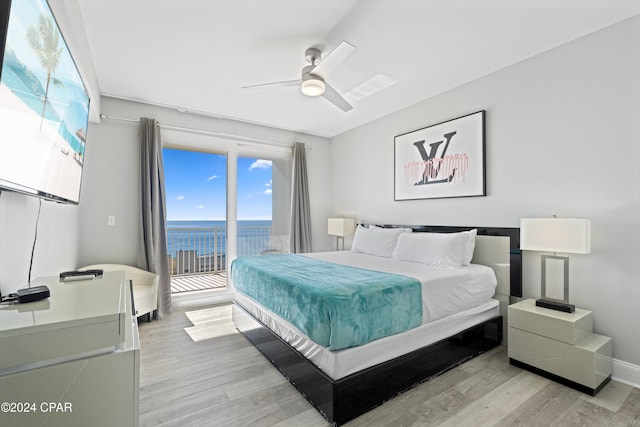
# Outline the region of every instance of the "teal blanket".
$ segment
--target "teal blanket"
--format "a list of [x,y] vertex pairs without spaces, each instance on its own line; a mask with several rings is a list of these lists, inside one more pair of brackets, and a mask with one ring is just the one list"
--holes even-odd
[[408,330],[422,324],[422,307],[421,284],[414,278],[330,263],[295,254],[242,257],[233,260],[231,267],[231,277],[236,290],[251,298],[289,322],[315,342],[331,350],[336,350],[365,344],[373,340]]

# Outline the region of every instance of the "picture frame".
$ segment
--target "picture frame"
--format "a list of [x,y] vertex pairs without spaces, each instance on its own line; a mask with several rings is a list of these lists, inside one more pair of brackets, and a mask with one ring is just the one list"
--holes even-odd
[[394,200],[399,201],[406,200],[486,196],[485,153],[485,109],[473,113],[396,136],[394,140]]

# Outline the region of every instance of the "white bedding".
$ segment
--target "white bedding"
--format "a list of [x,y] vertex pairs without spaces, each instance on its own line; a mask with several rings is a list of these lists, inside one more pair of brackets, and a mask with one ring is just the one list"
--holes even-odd
[[473,264],[456,269],[435,267],[413,262],[401,261],[395,259],[345,251],[323,252],[303,254],[305,256],[325,261],[373,270],[405,275],[420,280],[422,287],[423,324],[434,321],[458,312],[473,308],[489,300],[494,295],[497,283],[494,271],[488,266]]
[[448,269],[364,254],[341,251],[304,254],[309,257],[331,262],[414,277],[421,282],[423,299],[423,325],[405,332],[371,342],[365,345],[337,351],[330,351],[308,339],[305,335],[292,325],[242,294],[236,292],[236,302],[307,358],[334,380],[342,378],[356,372],[431,344],[465,330],[472,326],[500,315],[499,302],[492,299],[497,284],[494,272],[490,267],[474,264],[457,269]]
[[[417,327],[405,332],[376,340],[364,345],[336,351],[330,351],[310,340],[296,328],[283,319],[267,310],[251,299],[236,292],[236,303],[242,307],[284,340],[331,378],[336,380],[391,359],[395,358],[454,335],[482,322],[499,316],[499,302],[492,299],[474,308]],[[234,307],[234,322],[237,322],[235,310],[239,310]]]

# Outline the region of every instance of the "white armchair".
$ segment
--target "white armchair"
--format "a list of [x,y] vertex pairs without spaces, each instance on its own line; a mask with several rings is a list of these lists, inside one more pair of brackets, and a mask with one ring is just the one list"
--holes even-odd
[[158,285],[159,279],[158,275],[139,268],[126,265],[116,264],[95,264],[83,267],[79,270],[94,269],[101,269],[104,271],[124,271],[125,275],[125,280],[131,280],[133,285],[133,294],[134,302],[138,317],[146,314],[148,321],[152,321],[153,311],[157,309]]

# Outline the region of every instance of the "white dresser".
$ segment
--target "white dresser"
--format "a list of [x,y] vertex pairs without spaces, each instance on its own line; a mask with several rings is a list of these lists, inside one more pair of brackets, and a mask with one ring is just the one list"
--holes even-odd
[[139,371],[139,340],[136,318],[133,314],[130,285],[124,281],[124,272],[105,272],[104,276],[95,279],[61,283],[56,276],[32,281],[32,286],[47,285],[51,294],[48,299],[25,304],[0,305],[0,406],[0,426],[138,426]]
[[543,375],[584,392],[594,395],[610,380],[612,372],[612,338],[593,333],[593,323],[592,312],[576,308],[575,313],[568,313],[535,306],[535,300],[529,299],[508,306],[508,355],[512,364]]

